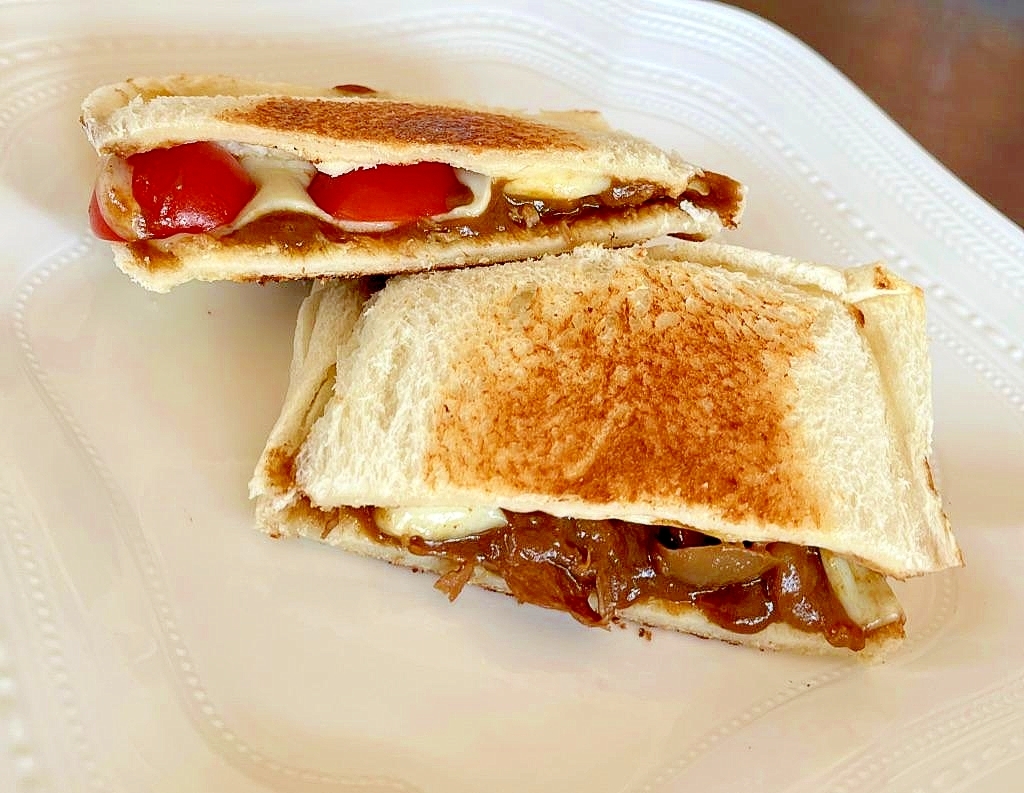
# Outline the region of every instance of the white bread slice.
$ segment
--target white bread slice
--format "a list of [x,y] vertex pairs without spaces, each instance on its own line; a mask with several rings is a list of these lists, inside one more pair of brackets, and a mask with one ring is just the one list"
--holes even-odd
[[190,281],[216,281],[259,282],[329,277],[394,274],[491,264],[560,253],[580,244],[630,245],[689,229],[686,233],[702,239],[717,234],[722,226],[712,214],[696,211],[692,214],[663,204],[628,211],[614,219],[604,216],[583,217],[571,224],[555,224],[535,227],[528,233],[516,229],[475,237],[463,237],[455,233],[433,234],[429,239],[396,241],[374,235],[354,235],[336,243],[317,236],[299,244],[286,244],[273,240],[225,244],[224,240],[208,234],[183,235],[158,243],[111,243],[116,266],[138,284],[150,290],[162,293]]
[[83,101],[82,124],[97,153],[122,155],[201,139],[265,149],[268,154],[310,161],[325,173],[336,174],[374,165],[440,161],[502,181],[524,179],[544,185],[570,175],[656,184],[672,198],[523,228],[515,225],[470,235],[458,230],[417,231],[410,226],[391,234],[330,234],[313,221],[287,227],[258,225],[229,234],[191,234],[152,242],[112,243],[116,265],[141,285],[160,293],[189,280],[272,280],[327,276],[408,272],[509,261],[562,252],[587,242],[622,247],[671,233],[702,240],[738,223],[743,211],[744,187],[725,177],[708,172],[635,136],[609,129],[598,114],[584,111],[527,113],[374,93],[360,94],[211,75],[139,78],[97,89]]
[[[323,413],[334,390],[338,349],[350,336],[368,294],[367,281],[353,279],[340,281],[328,288],[324,282],[314,283],[310,294],[300,306],[293,342],[293,355],[290,368],[289,383],[280,417],[276,423],[257,467],[258,487],[267,508],[275,513],[286,508],[295,501],[292,462],[304,439],[308,436],[313,424]],[[256,480],[249,487],[257,487]]]
[[[317,309],[345,316],[334,350],[311,342],[300,319],[296,358],[308,362],[294,369],[289,398],[250,485],[260,527],[276,536],[321,536],[350,550],[425,570],[436,563],[371,541],[344,509],[351,506],[491,506],[585,518],[613,517],[644,523],[680,523],[727,540],[781,541],[827,548],[888,575],[904,578],[963,563],[927,468],[931,439],[930,381],[921,292],[876,265],[847,272],[730,246],[681,242],[666,248],[610,250],[592,247],[535,262],[394,278],[372,298],[351,283],[323,289]],[[718,638],[722,632],[692,609],[668,603],[633,606],[623,617]],[[780,627],[770,633],[724,637],[747,645],[829,649],[823,638]],[[331,375],[335,364],[335,392],[309,430]],[[301,350],[320,349],[318,362]]]
[[334,89],[261,82],[217,75],[178,75],[169,77],[137,78],[95,89],[83,102],[82,121],[87,136],[99,154],[128,154],[199,140],[227,141],[271,147],[315,163],[324,172],[334,175],[369,165],[439,161],[501,179],[515,179],[529,172],[546,172],[570,169],[611,175],[623,180],[649,180],[681,194],[702,171],[696,166],[637,137],[607,128],[593,112],[543,112],[534,114],[449,101],[441,102],[391,94],[347,94]]

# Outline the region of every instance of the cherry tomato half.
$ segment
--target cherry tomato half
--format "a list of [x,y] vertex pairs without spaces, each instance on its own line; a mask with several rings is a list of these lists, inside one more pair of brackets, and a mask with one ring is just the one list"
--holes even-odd
[[334,177],[321,173],[316,174],[308,189],[309,195],[321,209],[338,219],[368,222],[407,222],[448,212],[452,208],[470,200],[469,189],[456,178],[455,170],[448,164],[432,162],[422,162],[410,165],[382,165],[372,168],[353,171]]
[[133,155],[126,159],[132,171],[132,193],[140,208],[144,224],[146,238],[162,238],[181,233],[199,233],[211,230],[232,221],[255,194],[256,185],[235,157],[219,145],[207,142],[195,142]]

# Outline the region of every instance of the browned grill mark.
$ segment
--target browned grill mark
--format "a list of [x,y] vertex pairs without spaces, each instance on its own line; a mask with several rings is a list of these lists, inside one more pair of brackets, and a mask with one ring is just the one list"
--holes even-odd
[[333,87],[333,90],[344,95],[364,95],[375,94],[378,92],[374,89],[360,84],[341,84]]
[[789,304],[748,282],[723,283],[724,275],[711,270],[636,265],[624,268],[598,285],[589,284],[567,297],[565,290],[524,287],[497,311],[479,319],[488,332],[470,336],[456,357],[461,367],[448,381],[436,415],[436,443],[427,456],[427,479],[500,492],[514,491],[603,502],[672,501],[708,505],[732,520],[752,519],[792,525],[821,520],[820,501],[807,487],[798,468],[802,455],[785,423],[792,388],[788,372],[792,359],[813,349],[810,332],[815,312]]
[[926,473],[927,484],[930,491],[936,495],[939,495],[937,490],[931,465],[929,460],[926,457],[923,461],[924,468]]
[[225,121],[284,131],[309,134],[341,141],[357,141],[366,143],[453,146],[507,150],[582,150],[587,147],[582,137],[570,131],[512,116],[436,105],[405,102],[379,102],[369,99],[356,102],[294,97],[273,97],[249,106],[225,111],[218,116]]

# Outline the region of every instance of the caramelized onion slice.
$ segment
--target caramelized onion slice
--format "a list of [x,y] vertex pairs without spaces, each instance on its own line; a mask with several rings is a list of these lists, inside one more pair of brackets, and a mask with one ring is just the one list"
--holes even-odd
[[866,630],[872,630],[904,619],[902,609],[884,575],[821,548],[820,553],[824,569],[833,590],[850,619]]
[[109,227],[124,240],[137,240],[146,235],[141,210],[133,194],[132,185],[132,168],[124,158],[108,154],[102,161],[95,188],[100,213]]
[[746,548],[740,545],[718,544],[673,549],[658,548],[661,571],[688,585],[699,588],[715,588],[753,581],[778,564],[778,560],[763,551]]

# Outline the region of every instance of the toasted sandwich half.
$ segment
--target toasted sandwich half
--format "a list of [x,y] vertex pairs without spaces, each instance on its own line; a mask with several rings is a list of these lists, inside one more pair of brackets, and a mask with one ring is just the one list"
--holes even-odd
[[508,261],[567,251],[584,242],[623,246],[668,234],[703,240],[739,223],[745,189],[731,178],[705,170],[629,134],[611,130],[598,113],[584,111],[527,113],[390,95],[353,85],[322,89],[213,76],[176,76],[130,80],[97,89],[84,100],[81,123],[102,161],[89,213],[95,233],[112,242],[117,266],[145,287],[161,292],[189,280],[255,280],[403,272]]
[[360,554],[439,574],[437,586],[453,599],[468,582],[511,594],[522,601],[565,611],[587,626],[625,620],[763,648],[876,653],[903,636],[904,615],[886,579],[917,576],[963,563],[930,472],[932,415],[922,292],[878,265],[842,271],[734,247],[681,242],[673,247],[610,249],[587,245],[569,254],[484,268],[395,276],[382,286],[366,280],[316,285],[299,313],[289,391],[250,485],[260,527],[273,536],[308,536]]

